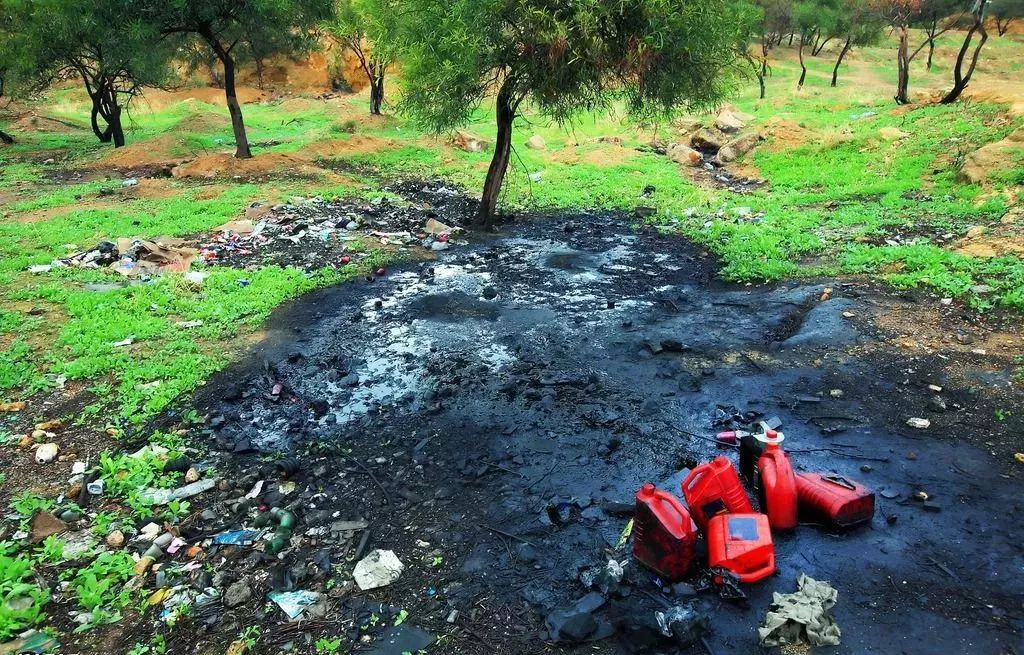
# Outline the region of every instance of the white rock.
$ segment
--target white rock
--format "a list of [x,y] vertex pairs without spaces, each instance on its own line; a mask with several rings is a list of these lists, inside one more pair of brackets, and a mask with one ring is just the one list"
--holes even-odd
[[923,418],[913,417],[907,420],[907,426],[917,429],[925,429],[929,428],[931,424],[930,420]]
[[404,565],[398,558],[393,551],[377,549],[371,552],[355,566],[353,573],[354,580],[360,589],[364,591],[389,585],[399,579],[404,569]]
[[47,463],[53,461],[56,457],[59,451],[58,444],[50,442],[39,445],[36,450],[35,458],[38,463]]
[[538,150],[542,150],[546,148],[546,141],[539,135],[532,135],[526,142],[526,147],[530,149]]

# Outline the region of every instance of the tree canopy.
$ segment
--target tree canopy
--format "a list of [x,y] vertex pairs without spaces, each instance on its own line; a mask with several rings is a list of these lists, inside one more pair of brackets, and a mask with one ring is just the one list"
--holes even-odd
[[384,99],[384,80],[387,69],[393,63],[393,31],[396,15],[402,10],[398,0],[336,0],[334,17],[322,25],[325,31],[344,48],[354,53],[357,58],[370,86],[370,110],[372,114],[380,114]]
[[240,58],[261,59],[279,53],[299,53],[316,45],[314,29],[318,23],[329,18],[333,10],[331,0],[148,0],[142,11],[163,35],[181,35],[187,38],[197,39],[210,48],[223,67],[225,93],[236,142],[236,158],[252,157],[235,86],[236,65]]
[[[6,83],[11,92],[25,94],[42,90],[56,80],[74,77],[81,79],[92,102],[91,122],[94,131],[103,142],[113,140],[116,147],[124,144],[121,116],[122,108],[144,87],[159,86],[168,80],[174,48],[172,40],[162,40],[152,24],[134,17],[131,0],[93,0],[86,2],[71,0],[0,0],[0,10],[8,27],[0,35],[0,51],[5,52]],[[98,117],[105,121],[106,127],[100,128]]]
[[512,125],[522,103],[527,101],[546,117],[562,123],[585,111],[604,109],[619,101],[634,117],[647,118],[685,108],[703,108],[717,104],[730,89],[747,44],[741,5],[727,0],[582,0],[571,3],[553,3],[542,0],[452,0],[441,4],[432,0],[405,0],[399,34],[405,81],[403,108],[435,131],[443,131],[465,122],[488,95],[496,90],[498,137],[486,184],[479,218],[490,223],[508,162]]

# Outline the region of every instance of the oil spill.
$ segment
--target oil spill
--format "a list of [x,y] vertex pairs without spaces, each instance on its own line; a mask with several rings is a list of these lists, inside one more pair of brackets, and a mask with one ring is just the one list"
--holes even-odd
[[[688,466],[721,453],[712,443],[686,436],[680,429],[709,436],[723,405],[780,418],[797,469],[838,472],[885,492],[871,525],[837,536],[810,525],[776,537],[779,575],[748,587],[748,608],[704,597],[714,633],[708,639],[715,653],[760,653],[755,631],[775,591],[792,592],[800,572],[828,581],[840,591],[836,613],[843,644],[824,653],[997,653],[1022,651],[1023,553],[1019,485],[948,416],[936,416],[932,430],[915,432],[904,424],[934,392],[906,382],[923,363],[903,361],[899,352],[865,355],[859,349],[877,338],[845,315],[858,313],[870,293],[835,284],[834,298],[822,302],[823,282],[740,288],[715,281],[715,260],[682,239],[631,228],[619,215],[587,214],[524,221],[500,235],[442,253],[437,261],[399,267],[382,280],[322,290],[281,309],[271,319],[268,340],[205,387],[199,405],[226,418],[212,436],[229,461],[244,470],[253,450],[291,453],[311,461],[327,458],[336,471],[318,480],[317,511],[364,516],[373,523],[373,547],[393,549],[410,568],[385,595],[436,634],[454,629],[444,619],[454,608],[470,619],[431,652],[551,652],[543,619],[587,594],[579,574],[629,554],[615,549],[637,487],[650,480],[676,493]],[[650,596],[666,598],[648,572],[629,571],[630,595],[613,603],[637,615],[660,609]],[[443,553],[444,565],[419,564],[421,540]],[[337,472],[354,458],[370,467],[377,479]],[[624,645],[614,638],[581,646],[589,652],[615,652]],[[925,489],[941,511],[928,511],[911,495]],[[265,395],[273,381],[287,390],[278,400]],[[992,432],[1011,428],[991,422]]]

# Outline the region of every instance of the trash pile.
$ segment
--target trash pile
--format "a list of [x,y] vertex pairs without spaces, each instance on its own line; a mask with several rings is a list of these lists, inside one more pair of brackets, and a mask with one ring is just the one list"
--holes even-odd
[[186,247],[183,239],[171,237],[159,237],[150,240],[137,237],[101,242],[91,249],[83,251],[69,257],[54,260],[51,264],[29,266],[29,271],[33,273],[44,273],[56,268],[66,267],[89,268],[107,268],[125,277],[148,277],[166,273],[187,271],[199,253],[195,249]]
[[[723,597],[744,598],[736,583],[749,584],[763,580],[776,572],[773,534],[795,530],[800,515],[833,529],[845,529],[870,521],[874,513],[874,494],[865,487],[842,476],[820,473],[795,473],[788,454],[783,450],[784,433],[762,421],[754,433],[731,429],[717,434],[718,442],[740,448],[741,469],[759,497],[761,512],[755,512],[732,461],[723,455],[693,468],[680,485],[686,506],[670,493],[647,483],[637,492],[633,529],[635,559],[669,584],[679,583],[697,567],[697,543],[702,535],[706,541],[707,563],[705,578],[722,587]],[[838,645],[840,632],[830,614],[838,593],[825,583],[801,576],[797,594],[777,595],[759,635],[763,646],[790,644],[802,639],[813,645]]]
[[328,201],[322,198],[293,198],[286,204],[271,205],[256,203],[247,208],[244,218],[231,221],[217,228],[212,237],[200,244],[200,257],[203,263],[244,268],[271,264],[296,266],[309,271],[346,265],[356,258],[364,256],[363,249],[369,245],[403,248],[419,246],[434,251],[446,250],[462,230],[458,225],[449,225],[438,220],[442,213],[450,223],[453,219],[468,219],[472,211],[472,202],[460,191],[440,184],[404,182],[384,189],[402,195],[408,202],[396,202],[382,196],[369,201],[345,198]]

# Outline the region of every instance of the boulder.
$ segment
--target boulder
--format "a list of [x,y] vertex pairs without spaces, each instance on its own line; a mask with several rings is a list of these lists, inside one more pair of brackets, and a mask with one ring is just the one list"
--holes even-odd
[[730,134],[736,133],[745,127],[745,122],[741,120],[734,114],[726,111],[719,114],[715,120],[715,127],[725,133]]
[[703,152],[717,152],[725,143],[727,139],[724,135],[719,132],[706,128],[700,130],[691,136],[690,143],[692,147]]
[[740,135],[724,144],[717,154],[717,161],[720,163],[728,163],[736,160],[750,151],[761,141],[762,137],[759,133],[752,132]]
[[537,150],[542,150],[546,148],[546,141],[539,135],[532,135],[526,142],[526,147],[530,149]]
[[685,144],[680,142],[675,142],[667,146],[666,153],[669,159],[679,164],[690,166],[698,166],[703,160],[701,154],[692,148]]
[[466,152],[481,152],[489,148],[489,142],[480,137],[464,131],[457,131],[453,140],[453,145],[457,148]]
[[968,155],[959,173],[961,181],[978,184],[987,182],[993,177],[1017,167],[1016,163],[1024,154],[1024,128],[1019,128],[1004,139],[984,146]]

